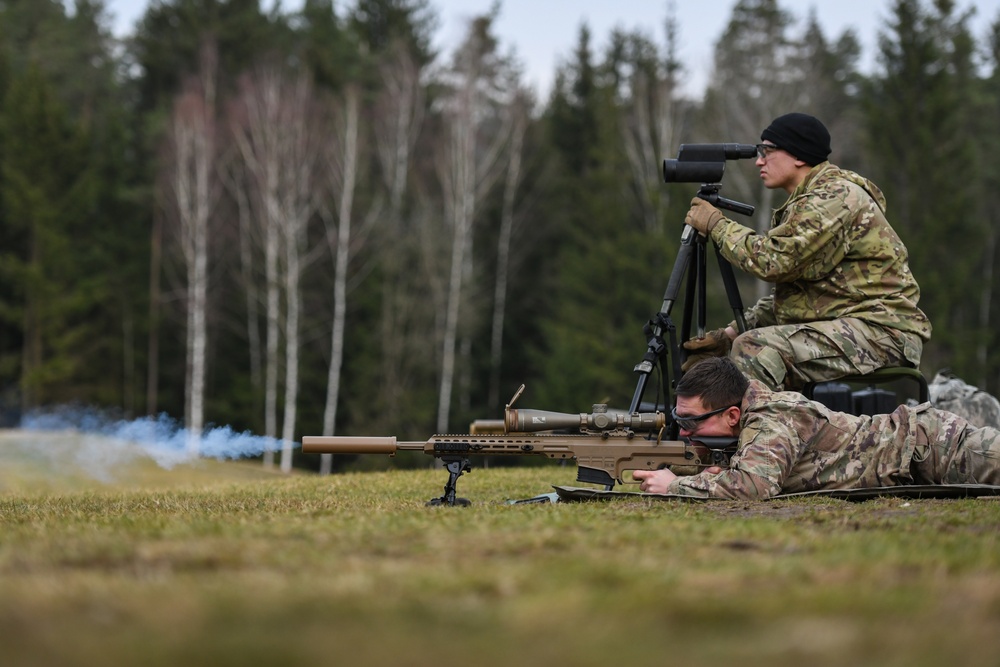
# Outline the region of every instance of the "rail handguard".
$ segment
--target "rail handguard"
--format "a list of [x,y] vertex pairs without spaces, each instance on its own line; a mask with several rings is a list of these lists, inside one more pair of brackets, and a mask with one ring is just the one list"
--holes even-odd
[[[467,500],[456,498],[455,484],[462,473],[471,471],[470,456],[539,455],[558,460],[575,459],[578,468],[576,481],[604,485],[609,490],[616,484],[626,484],[625,473],[634,470],[654,470],[669,466],[704,468],[710,466],[727,467],[736,446],[736,438],[705,437],[694,440],[663,441],[658,438],[665,431],[666,417],[663,413],[627,413],[609,410],[603,405],[595,405],[593,413],[573,414],[533,410],[515,410],[511,406],[523,390],[523,385],[505,411],[505,434],[436,434],[426,441],[399,441],[394,437],[306,436],[302,441],[302,452],[308,453],[351,454],[384,454],[392,456],[398,451],[421,451],[442,460],[450,474],[442,497],[432,500],[429,504],[468,504]],[[578,433],[551,432],[570,428],[578,429]]]

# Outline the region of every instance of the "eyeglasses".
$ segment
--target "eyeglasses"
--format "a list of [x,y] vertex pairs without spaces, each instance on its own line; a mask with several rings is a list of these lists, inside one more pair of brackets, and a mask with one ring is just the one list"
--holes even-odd
[[672,408],[671,415],[675,423],[682,429],[688,431],[692,431],[697,428],[699,423],[732,407],[737,407],[734,405],[719,408],[696,416],[679,416],[676,411],[676,407]]
[[756,144],[757,155],[759,159],[763,159],[765,160],[772,154],[776,151],[781,149],[777,146],[769,144],[765,144]]

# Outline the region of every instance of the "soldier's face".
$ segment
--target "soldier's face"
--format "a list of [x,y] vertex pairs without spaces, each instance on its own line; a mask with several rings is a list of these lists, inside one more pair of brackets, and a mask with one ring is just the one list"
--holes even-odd
[[765,156],[756,158],[756,164],[760,170],[760,177],[766,187],[770,189],[783,189],[790,193],[798,184],[801,179],[799,165],[804,164],[789,153],[775,146],[774,150],[768,151]]
[[678,396],[676,400],[676,413],[678,417],[691,419],[703,416],[705,417],[696,421],[693,429],[679,428],[679,436],[686,437],[694,435],[709,436],[732,436],[735,424],[739,422],[739,407],[730,407],[713,414],[707,414],[713,412],[705,407],[699,397],[682,397]]

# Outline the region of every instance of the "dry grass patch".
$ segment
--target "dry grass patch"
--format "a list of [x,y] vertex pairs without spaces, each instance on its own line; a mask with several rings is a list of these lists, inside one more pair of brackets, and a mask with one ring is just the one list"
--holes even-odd
[[639,498],[553,505],[507,505],[506,500],[548,492],[553,484],[574,485],[572,467],[477,470],[461,479],[460,492],[475,502],[468,508],[426,507],[425,500],[441,493],[445,472],[431,469],[347,474],[329,477],[262,475],[257,479],[225,479],[221,468],[214,482],[137,488],[114,486],[40,493],[3,492],[0,499],[0,622],[6,665],[118,665],[292,665],[325,663],[371,665],[640,665],[729,663],[778,665],[994,665],[1000,627],[1000,503],[990,500],[873,500],[861,503],[807,498],[759,503],[673,503]]

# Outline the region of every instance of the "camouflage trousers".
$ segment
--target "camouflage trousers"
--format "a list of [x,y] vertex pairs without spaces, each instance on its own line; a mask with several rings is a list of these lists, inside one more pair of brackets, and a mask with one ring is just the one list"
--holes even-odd
[[1000,431],[990,427],[975,427],[958,415],[929,407],[925,404],[917,408],[920,412],[915,415],[915,444],[910,467],[914,484],[975,484],[1000,485]]
[[797,324],[768,326],[750,330],[739,335],[733,342],[730,356],[748,378],[759,380],[774,391],[800,390],[809,383],[834,380],[850,375],[865,374],[883,367],[915,365],[904,356],[905,342],[921,350],[922,343],[917,337],[852,318]]

